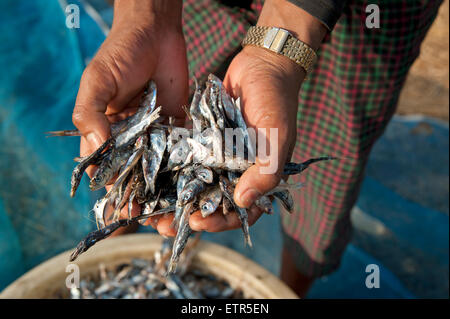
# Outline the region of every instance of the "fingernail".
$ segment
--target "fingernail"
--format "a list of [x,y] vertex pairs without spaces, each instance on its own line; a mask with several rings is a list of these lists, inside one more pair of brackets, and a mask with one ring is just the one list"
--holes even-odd
[[96,133],[92,132],[86,136],[86,138],[88,142],[91,146],[91,147],[95,148],[95,150],[97,149],[103,144],[101,139],[100,138]]
[[238,198],[243,207],[246,208],[250,207],[254,202],[257,199],[262,195],[259,191],[253,188],[249,188],[241,194],[240,195]]

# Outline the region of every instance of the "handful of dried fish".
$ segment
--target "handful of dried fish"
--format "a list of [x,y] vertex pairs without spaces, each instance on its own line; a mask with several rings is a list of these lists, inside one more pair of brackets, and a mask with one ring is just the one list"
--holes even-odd
[[[189,226],[189,217],[195,210],[200,210],[204,218],[216,212],[226,214],[233,212],[237,214],[241,222],[245,243],[251,246],[247,213],[246,209],[237,206],[233,198],[234,188],[243,172],[254,163],[256,145],[252,144],[252,135],[247,127],[241,112],[239,98],[235,100],[228,95],[219,79],[211,74],[203,91],[197,86],[187,115],[192,121],[193,130],[173,126],[174,118],[165,118],[160,115],[161,106],[156,108],[157,89],[155,83],[151,81],[136,113],[126,119],[111,125],[111,136],[100,148],[90,155],[82,158],[77,158],[78,163],[72,173],[70,196],[74,196],[83,174],[88,166],[94,165],[98,167],[88,186],[93,190],[100,189],[115,176],[117,176],[113,186],[103,198],[98,200],[93,209],[96,218],[98,229],[81,241],[71,256],[72,261],[97,242],[105,238],[118,228],[135,223],[160,214],[174,214],[174,221],[172,225],[177,231],[167,273],[173,273],[180,255],[193,231]],[[278,187],[261,197],[255,204],[268,214],[272,214],[272,199],[279,200],[286,211],[291,212],[294,204],[289,190],[299,188],[302,184],[289,184],[282,182]],[[312,163],[335,158],[327,156],[308,160],[302,163],[289,163],[285,165],[283,173],[287,175],[299,174]],[[77,130],[50,132],[51,136],[80,136]],[[140,205],[140,216],[131,217],[131,211],[135,202]],[[120,219],[120,212],[124,207],[128,207],[128,219]],[[108,221],[105,215],[107,206],[113,207],[114,211]],[[226,138],[232,129],[231,144]]]

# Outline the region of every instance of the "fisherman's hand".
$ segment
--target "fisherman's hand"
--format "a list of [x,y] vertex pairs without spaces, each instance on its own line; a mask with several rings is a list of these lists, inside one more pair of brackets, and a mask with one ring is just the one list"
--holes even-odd
[[[242,176],[235,190],[234,198],[237,205],[248,208],[248,221],[251,226],[263,213],[255,207],[254,202],[258,197],[275,187],[279,183],[284,163],[290,159],[296,140],[296,122],[299,90],[305,76],[305,71],[292,60],[261,48],[246,46],[233,60],[224,79],[224,84],[228,92],[236,98],[240,97],[243,116],[249,127],[256,128],[267,128],[267,141],[270,140],[269,128],[277,128],[277,135],[276,142],[270,145],[269,165],[276,164],[276,169],[271,174],[263,173],[264,165],[257,159],[256,164],[247,170]],[[325,27],[316,19],[300,8],[285,0],[266,0],[261,14],[258,21],[258,25],[282,27],[290,31],[298,38],[317,50],[326,32]],[[232,212],[224,216],[220,207],[217,212],[203,219],[199,211],[191,215],[189,221],[190,227],[195,231],[216,232],[239,228],[241,224],[237,214]],[[176,235],[176,230],[170,227],[173,219],[173,215],[151,218],[150,224],[157,229],[160,234],[171,236]]]
[[[269,165],[276,165],[275,171],[267,170],[267,163],[263,163],[261,158],[257,156],[256,163],[243,174],[235,189],[234,198],[237,205],[244,208],[249,208],[248,213],[249,226],[255,223],[262,213],[254,204],[255,200],[278,185],[282,176],[283,165],[290,160],[296,141],[296,130],[298,99],[298,94],[302,83],[306,75],[304,69],[288,58],[258,47],[246,46],[233,60],[224,79],[224,84],[228,92],[235,97],[240,97],[243,115],[248,126],[255,129],[261,128],[266,129],[267,150],[262,150],[264,155],[268,154]],[[326,32],[326,28],[316,19],[298,7],[287,1],[266,0],[257,25],[282,27],[290,31],[298,38],[317,50]],[[190,217],[190,225],[192,229],[197,231],[201,230],[215,232],[239,228],[241,224],[237,214],[231,213],[225,216],[220,213],[213,214],[203,219],[199,211]],[[275,128],[278,136],[274,140],[269,149],[270,133],[270,128]]]
[[[237,205],[244,208],[250,208],[248,211],[249,225],[255,223],[262,213],[260,209],[253,205],[257,198],[274,188],[280,182],[282,170],[285,162],[289,161],[296,141],[296,121],[299,89],[305,75],[304,71],[293,62],[286,58],[256,47],[246,46],[233,60],[224,79],[224,84],[228,92],[235,97],[240,97],[243,116],[249,128],[258,129],[265,129],[267,145],[267,150],[263,150],[263,154],[267,155],[268,163],[257,157],[255,165],[249,168],[241,177],[235,189],[234,198]],[[190,217],[190,226],[195,230],[202,230],[214,232],[240,228],[241,224],[237,214],[233,212],[226,215],[221,214],[214,214],[204,219],[198,211]],[[271,136],[271,129],[275,129],[277,136]]]
[[[144,89],[149,80],[153,79],[156,83],[158,88],[158,105],[164,105],[162,113],[181,118],[185,118],[181,106],[186,104],[188,96],[188,74],[185,43],[181,27],[182,0],[115,0],[114,22],[110,33],[91,62],[87,67],[82,76],[73,114],[73,122],[82,134],[80,152],[82,156],[90,154],[98,148],[110,135],[110,123],[123,119],[135,112]],[[92,167],[88,173],[92,175]]]
[[[80,155],[85,156],[91,154],[110,136],[110,123],[124,119],[136,111],[142,94],[150,79],[155,81],[158,89],[157,96],[157,105],[165,105],[161,113],[183,119],[185,115],[181,106],[186,104],[188,97],[188,73],[185,43],[181,25],[182,0],[116,0],[114,4],[114,19],[111,31],[95,56],[83,73],[72,118],[75,125],[81,132]],[[135,204],[132,211],[133,216],[139,214],[139,205]],[[91,177],[95,168],[91,166],[86,171]],[[126,219],[127,211],[126,206],[120,214]],[[112,186],[106,186],[107,191]]]

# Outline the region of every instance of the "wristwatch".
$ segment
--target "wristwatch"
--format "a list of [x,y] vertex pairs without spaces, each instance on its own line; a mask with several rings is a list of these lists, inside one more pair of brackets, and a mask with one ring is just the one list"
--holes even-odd
[[317,57],[315,51],[305,43],[297,39],[288,31],[284,29],[276,27],[256,26],[249,27],[249,29],[242,43],[242,46],[251,45],[264,48],[281,55],[288,57],[302,67],[307,73],[311,72]]

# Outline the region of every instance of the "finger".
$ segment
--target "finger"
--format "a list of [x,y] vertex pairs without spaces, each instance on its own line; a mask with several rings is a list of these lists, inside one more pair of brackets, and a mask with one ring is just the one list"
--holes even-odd
[[[94,150],[89,142],[88,144],[86,137],[82,136],[81,135],[80,144],[80,156],[83,157],[87,156],[91,154],[95,151],[95,148]],[[93,176],[97,168],[98,167],[94,165],[90,165],[85,171],[89,177],[90,179]]]
[[157,226],[157,224],[161,216],[157,215],[159,216],[154,216],[149,218],[145,220],[144,219],[143,225],[146,226],[150,225],[150,226],[156,230]]
[[[227,88],[235,96],[240,96],[243,115],[248,127],[256,130],[257,146],[256,163],[242,175],[234,193],[234,199],[237,205],[246,208],[250,207],[258,197],[277,186],[281,178],[281,171],[295,143],[297,102],[297,95],[298,91],[296,87],[287,87],[282,79],[278,77],[274,77],[264,71],[256,80],[244,80],[237,82],[231,78],[236,75],[232,72],[228,72],[224,82]],[[233,83],[240,83],[234,86]]]
[[204,218],[199,210],[195,212],[190,216],[189,223],[191,228],[195,231],[199,231],[218,232],[236,228],[240,227],[240,222],[235,212],[231,212],[225,216],[221,213],[219,207],[218,211]]
[[159,233],[164,236],[172,237],[176,235],[177,232],[175,228],[171,227],[171,226],[174,216],[173,214],[164,215],[158,220],[156,228]]
[[84,71],[82,76],[74,110],[72,116],[73,123],[80,131],[86,139],[85,143],[89,144],[88,148],[95,151],[109,137],[110,131],[110,125],[105,113],[108,102],[111,100],[116,91],[114,80],[112,78],[107,67],[100,63],[93,61]]
[[[132,218],[140,215],[141,213],[141,205],[138,204],[136,200],[133,200],[133,203],[131,211],[131,216]],[[121,210],[120,215],[120,219],[128,219],[129,216],[128,211],[128,200],[127,202]],[[110,189],[111,187],[112,186],[107,186],[106,189]]]
[[[219,232],[228,230],[237,229],[241,227],[241,222],[239,218],[237,213],[233,211],[226,215],[223,215],[221,211],[221,206],[217,211],[211,215],[210,215],[205,218],[202,216],[200,210],[191,215],[189,221],[190,227],[195,231]],[[262,215],[262,211],[253,205],[251,208],[247,210],[249,226],[253,225],[258,219]]]

